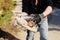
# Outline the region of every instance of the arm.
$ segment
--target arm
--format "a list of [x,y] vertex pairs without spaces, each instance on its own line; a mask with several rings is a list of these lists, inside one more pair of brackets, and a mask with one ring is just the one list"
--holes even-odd
[[53,5],[52,0],[46,0],[47,7],[46,8],[44,12],[43,11],[44,17],[45,17],[51,13],[53,8]]
[[52,11],[52,7],[51,6],[47,6],[47,7],[44,12],[43,11],[44,17],[45,17],[51,13]]

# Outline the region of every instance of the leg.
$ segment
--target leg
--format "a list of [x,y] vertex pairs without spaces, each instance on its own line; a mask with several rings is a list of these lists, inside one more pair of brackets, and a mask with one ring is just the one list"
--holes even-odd
[[34,32],[28,30],[27,33],[27,35],[26,40],[33,40],[34,38]]
[[48,40],[48,23],[47,18],[41,23],[40,28],[40,40]]

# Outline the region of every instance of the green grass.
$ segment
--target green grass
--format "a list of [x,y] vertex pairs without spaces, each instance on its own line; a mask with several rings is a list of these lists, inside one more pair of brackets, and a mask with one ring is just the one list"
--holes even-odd
[[10,13],[5,13],[3,17],[2,16],[3,20],[8,20],[12,17],[8,14]]
[[12,0],[12,5],[15,6],[16,6],[16,2],[17,4],[16,0]]
[[3,12],[0,16],[0,23],[1,25],[5,22],[4,21],[10,20],[12,16],[12,12],[10,11],[6,11],[8,12]]

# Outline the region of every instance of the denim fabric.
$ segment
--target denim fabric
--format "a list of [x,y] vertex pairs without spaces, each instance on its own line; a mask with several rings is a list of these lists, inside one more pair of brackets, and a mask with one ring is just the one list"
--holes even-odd
[[27,35],[26,40],[33,40],[34,38],[34,32],[28,30],[27,33]]
[[[48,40],[48,22],[47,17],[40,25],[39,23],[40,27],[39,29],[40,35],[40,40]],[[34,33],[30,31],[28,32],[26,33],[28,33],[27,36],[27,40],[33,40],[34,36]],[[29,35],[29,36],[28,37],[28,35]]]
[[40,31],[39,29],[40,33],[40,40],[48,40],[48,22],[47,17],[42,23],[40,26]]

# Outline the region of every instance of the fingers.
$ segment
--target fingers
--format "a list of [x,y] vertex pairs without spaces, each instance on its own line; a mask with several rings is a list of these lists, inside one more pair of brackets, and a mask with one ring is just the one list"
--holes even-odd
[[31,28],[32,27],[36,24],[32,21],[29,21],[28,24]]

